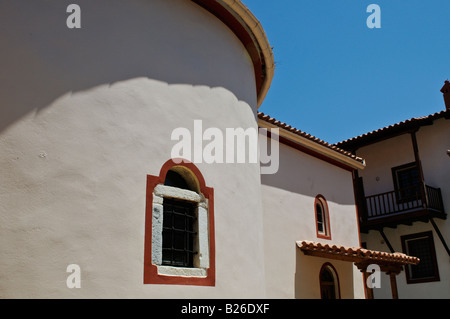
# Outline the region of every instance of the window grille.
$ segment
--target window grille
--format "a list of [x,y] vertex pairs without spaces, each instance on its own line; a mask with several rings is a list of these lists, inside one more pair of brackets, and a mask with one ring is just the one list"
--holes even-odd
[[163,204],[164,210],[163,221],[162,244],[162,264],[165,265],[180,267],[193,267],[193,257],[198,252],[194,251],[195,239],[197,234],[194,227],[196,220],[196,204],[185,201],[174,200],[165,198]]
[[413,200],[417,198],[420,194],[420,180],[419,171],[416,163],[410,163],[392,169],[394,177],[394,184],[397,194],[397,200],[400,202],[405,202]]
[[406,268],[407,283],[414,283],[435,281],[439,281],[439,274],[432,232],[426,232],[422,233],[402,236],[401,239],[404,252],[408,255],[420,258],[419,264],[415,265],[408,265]]

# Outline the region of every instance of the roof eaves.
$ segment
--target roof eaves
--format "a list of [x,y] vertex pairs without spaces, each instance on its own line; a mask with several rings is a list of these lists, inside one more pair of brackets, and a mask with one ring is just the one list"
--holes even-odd
[[239,0],[190,0],[204,8],[217,17],[230,28],[240,40],[246,49],[252,60],[254,65],[257,88],[257,107],[260,107],[271,85],[275,70],[275,65],[273,51],[266,34],[260,22],[246,6]]
[[415,130],[422,126],[431,125],[433,124],[434,120],[442,118],[450,119],[450,113],[449,110],[438,112],[431,114],[427,116],[411,118],[370,132],[333,144],[336,146],[345,149],[349,149],[372,143],[384,138],[408,132],[408,131]]
[[365,165],[365,161],[363,158],[356,156],[350,152],[347,151],[340,148],[335,145],[328,143],[314,136],[289,125],[285,123],[279,121],[259,111],[258,116],[258,120],[268,123],[285,131],[294,134],[299,137],[309,141],[315,143],[318,147],[326,149],[333,152],[337,156],[343,156],[350,160],[357,162],[359,168],[363,168]]
[[419,263],[420,259],[416,257],[397,252],[391,253],[366,249],[359,247],[348,247],[340,245],[332,245],[309,241],[296,241],[297,246],[303,251],[318,252],[336,256],[346,256],[349,260],[357,262],[365,260],[379,262],[389,262],[403,265],[410,264],[415,265]]

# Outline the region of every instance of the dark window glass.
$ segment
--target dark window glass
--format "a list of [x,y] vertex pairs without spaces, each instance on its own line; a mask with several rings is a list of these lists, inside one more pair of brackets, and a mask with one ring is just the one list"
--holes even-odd
[[416,185],[420,182],[418,169],[415,166],[410,168],[404,169],[397,171],[397,175],[399,186],[400,189],[415,185]]
[[185,179],[178,173],[174,171],[170,170],[169,170],[166,175],[164,185],[175,187],[183,189],[188,189],[189,191],[189,187]]
[[321,272],[321,277],[320,275],[321,281],[325,282],[329,282],[334,283],[334,279],[333,276],[330,271],[326,268]]
[[336,299],[336,286],[335,281],[333,275],[329,269],[328,268],[324,268],[321,273],[320,277],[321,299]]
[[397,196],[398,200],[403,201],[411,201],[416,199],[420,197],[420,182],[419,171],[415,163],[412,163],[393,168],[395,187],[397,191]]
[[169,199],[165,198],[163,202],[164,212],[163,219],[162,246],[163,250],[162,259],[162,264],[166,265],[182,267],[193,267],[193,258],[196,253],[194,250],[194,241],[196,234],[194,227],[194,223],[196,219],[196,204],[188,202]]
[[414,279],[432,277],[434,274],[434,266],[432,262],[432,258],[431,253],[429,247],[430,246],[427,238],[422,238],[424,239],[420,239],[412,240],[408,241],[408,250],[410,255],[420,258],[421,262],[417,265],[411,267],[411,278]]
[[421,261],[416,265],[409,265],[406,272],[408,283],[431,281],[438,281],[439,277],[436,257],[435,252],[434,244],[431,232],[426,232],[424,233],[416,234],[414,235],[402,236],[402,243],[404,252],[410,256],[418,257]]
[[317,220],[317,224],[318,230],[321,234],[322,233],[324,232],[324,228],[323,211],[322,206],[318,203],[316,203],[316,208]]

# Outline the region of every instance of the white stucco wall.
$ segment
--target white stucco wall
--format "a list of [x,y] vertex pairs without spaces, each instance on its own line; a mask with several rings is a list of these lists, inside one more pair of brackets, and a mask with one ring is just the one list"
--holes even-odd
[[390,191],[394,191],[394,183],[391,168],[405,164],[410,163],[415,161],[411,138],[411,134],[405,134],[383,141],[379,143],[363,147],[357,150],[357,155],[365,159],[367,167],[359,172],[359,176],[363,178],[365,195],[368,196]]
[[[352,173],[280,143],[280,169],[275,175],[262,175],[262,187],[264,218],[264,229],[266,284],[268,298],[320,298],[319,279],[319,273],[322,265],[326,262],[330,262],[337,270],[340,281],[342,298],[364,298],[363,281],[361,272],[351,263],[316,257],[306,256],[296,247],[296,241],[307,240],[325,243],[356,247],[360,246],[353,189]],[[329,210],[331,234],[331,240],[317,238],[316,230],[314,205],[315,197],[321,193],[327,200]]]
[[[0,298],[198,298],[249,298],[265,296],[261,198],[259,164],[197,164],[208,186],[214,188],[215,198],[216,287],[143,285],[144,231],[147,175],[158,175],[161,167],[169,158],[174,142],[170,140],[171,131],[178,127],[193,128],[193,119],[202,119],[204,128],[255,127],[256,93],[252,62],[241,43],[229,29],[212,15],[188,0],[77,1],[81,8],[82,29],[67,29],[66,24],[68,1],[7,1],[0,2],[0,34],[2,70],[0,82]],[[69,289],[66,285],[68,264],[78,264],[81,269],[81,289]]]
[[[394,190],[394,185],[391,168],[416,161],[415,160],[411,136],[409,133],[401,135],[384,140],[377,143],[361,147],[357,151],[357,155],[365,159],[367,164],[366,169],[360,171],[358,176],[363,177],[365,195],[368,196]],[[446,207],[450,206],[450,169],[448,169],[448,162],[449,158],[446,152],[450,147],[450,125],[448,120],[443,119],[435,120],[432,126],[422,126],[416,133],[420,159],[422,163],[425,183],[430,186],[440,188],[443,193],[444,204],[448,203]]]
[[[416,222],[411,226],[405,225],[400,225],[396,228],[386,228],[383,230],[385,234],[395,251],[402,252],[401,236],[423,232],[432,231],[438,266],[440,280],[432,282],[422,283],[407,284],[406,279],[406,274],[404,269],[396,278],[399,299],[450,299],[450,283],[449,262],[450,260],[448,255],[430,223]],[[369,231],[369,234],[362,234],[361,240],[367,242],[367,247],[371,249],[389,252],[388,247],[378,231]],[[373,289],[375,299],[392,299],[392,296],[389,276],[383,273],[381,276],[381,287]],[[449,221],[443,221],[439,219],[434,219],[442,233]]]
[[[450,148],[450,121],[445,119],[441,119],[434,121],[433,125],[421,127],[417,134],[417,141],[424,174],[424,179],[426,184],[432,187],[440,188],[441,190],[444,206],[447,214],[450,214],[450,158],[447,154],[447,152]],[[446,238],[450,238],[450,225],[445,228],[445,231]]]
[[[357,152],[358,156],[365,158],[367,165],[365,169],[358,174],[363,177],[366,196],[394,190],[391,168],[414,161],[414,157],[410,134],[405,134],[360,148]],[[429,126],[422,126],[416,133],[419,152],[423,170],[425,183],[430,186],[441,189],[444,206],[447,216],[450,212],[450,159],[446,153],[450,146],[450,120],[439,119]],[[429,231],[433,231],[433,238],[439,270],[440,281],[424,283],[407,284],[405,271],[398,275],[397,280],[399,298],[450,298],[450,275],[449,256],[431,224],[422,222],[414,222],[411,226],[401,225],[394,229],[388,228],[382,229],[395,251],[402,252],[401,236]],[[378,231],[371,231],[367,234],[361,234],[361,240],[367,243],[367,248],[389,252],[389,248],[384,241]],[[388,275],[382,275],[382,288],[373,290],[375,298],[392,298]],[[450,243],[450,221],[436,218],[434,219],[448,246]],[[377,176],[381,178],[376,182]]]

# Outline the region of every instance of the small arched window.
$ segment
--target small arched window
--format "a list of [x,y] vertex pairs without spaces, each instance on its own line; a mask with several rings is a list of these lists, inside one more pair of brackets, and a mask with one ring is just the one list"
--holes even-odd
[[316,196],[314,204],[315,212],[316,227],[317,237],[325,239],[331,239],[331,235],[330,226],[328,206],[326,199],[321,195]]
[[321,299],[340,299],[339,279],[338,278],[337,273],[333,266],[329,263],[325,263],[322,267],[319,275],[320,281],[320,285]]

